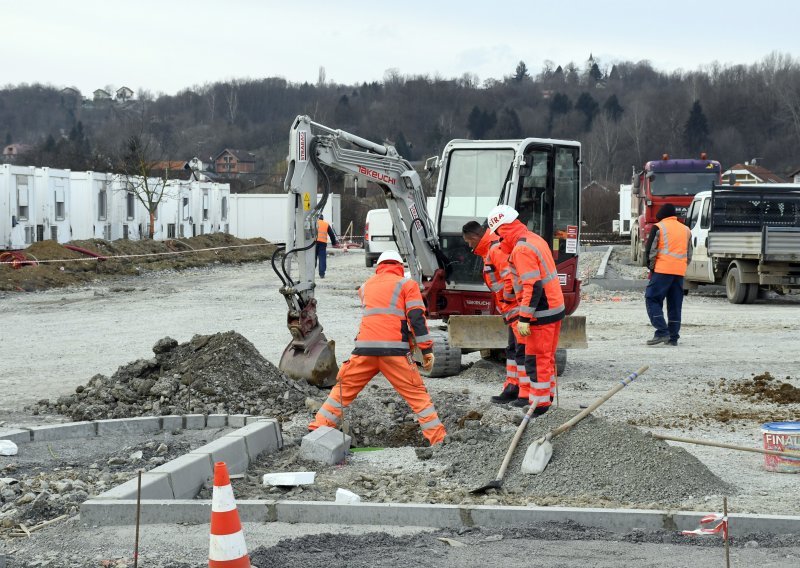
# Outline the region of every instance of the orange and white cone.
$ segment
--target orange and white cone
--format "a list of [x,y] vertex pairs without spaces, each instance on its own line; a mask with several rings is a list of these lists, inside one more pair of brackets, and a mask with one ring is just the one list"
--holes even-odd
[[210,533],[209,560],[209,568],[250,568],[251,566],[230,480],[226,464],[222,462],[215,462]]

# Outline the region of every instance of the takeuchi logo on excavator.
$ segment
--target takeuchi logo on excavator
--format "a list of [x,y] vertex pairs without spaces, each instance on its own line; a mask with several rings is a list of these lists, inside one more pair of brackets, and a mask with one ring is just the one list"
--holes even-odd
[[396,185],[396,179],[389,176],[390,175],[385,174],[375,171],[363,166],[358,166],[359,173],[366,176],[388,184]]

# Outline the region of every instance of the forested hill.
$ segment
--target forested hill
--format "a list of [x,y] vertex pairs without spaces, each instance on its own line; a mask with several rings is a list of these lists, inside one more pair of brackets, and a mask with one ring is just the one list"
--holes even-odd
[[252,151],[257,157],[257,173],[280,172],[288,147],[287,135],[293,117],[305,113],[319,122],[377,141],[392,140],[402,155],[414,161],[437,153],[452,138],[513,138],[527,136],[576,139],[584,143],[584,179],[612,185],[629,180],[631,167],[668,153],[674,157],[694,157],[703,150],[726,166],[758,157],[759,164],[782,175],[800,165],[800,62],[789,55],[773,54],[754,65],[712,65],[693,71],[661,72],[646,62],[607,64],[597,61],[560,66],[546,62],[543,72],[532,77],[522,61],[505,79],[481,81],[468,73],[456,80],[425,76],[404,76],[388,70],[383,81],[356,85],[318,84],[292,84],[281,78],[235,80],[192,87],[172,96],[154,96],[141,92],[126,102],[85,100],[92,94],[74,95],[58,86],[26,85],[8,86],[0,90],[0,134],[6,142],[31,146],[25,162],[39,166],[108,169],[128,136],[145,133],[157,142],[162,159],[184,160],[196,155],[204,160],[227,147]]

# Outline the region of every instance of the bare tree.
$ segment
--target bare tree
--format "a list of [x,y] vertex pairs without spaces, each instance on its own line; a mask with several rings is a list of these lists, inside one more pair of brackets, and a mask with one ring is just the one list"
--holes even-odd
[[238,88],[235,82],[232,81],[229,86],[226,96],[227,105],[229,122],[232,124],[234,123],[237,115],[238,105],[238,93],[237,95]]
[[163,177],[151,177],[152,172],[158,168],[162,152],[154,137],[141,131],[127,137],[118,167],[125,179],[125,191],[133,194],[138,201],[145,207],[149,215],[148,237],[152,240],[155,230],[155,220],[159,204],[168,194],[166,188],[169,175],[169,167],[164,168]]

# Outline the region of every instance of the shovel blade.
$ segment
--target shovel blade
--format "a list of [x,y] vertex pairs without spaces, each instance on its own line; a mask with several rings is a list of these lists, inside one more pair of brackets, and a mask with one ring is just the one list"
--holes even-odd
[[552,445],[548,440],[536,441],[529,446],[523,459],[521,469],[523,473],[538,475],[544,471],[551,459],[553,451]]
[[500,489],[502,486],[502,479],[495,479],[482,486],[477,488],[470,491],[471,494],[482,494],[491,489]]

